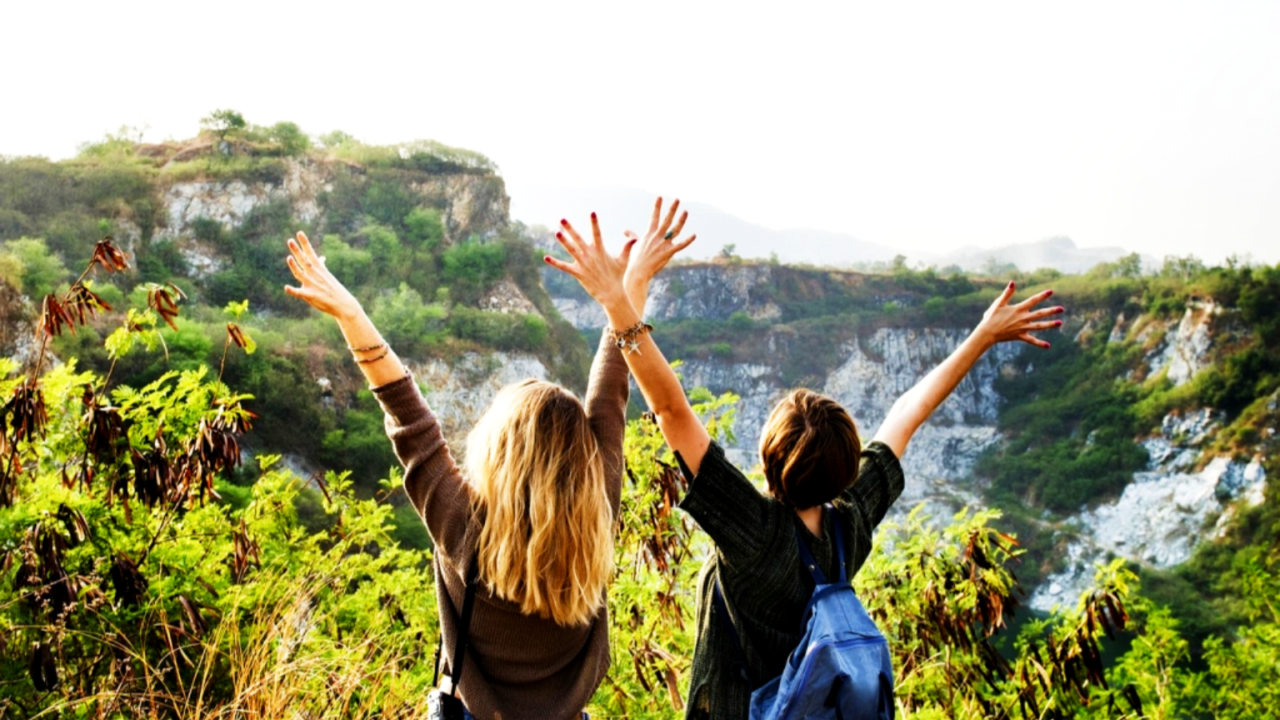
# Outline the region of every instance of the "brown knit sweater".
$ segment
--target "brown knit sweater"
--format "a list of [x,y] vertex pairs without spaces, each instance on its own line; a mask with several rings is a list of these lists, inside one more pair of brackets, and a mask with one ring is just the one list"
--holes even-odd
[[[561,627],[551,620],[522,614],[516,604],[492,596],[480,579],[459,692],[469,710],[479,720],[576,719],[604,677],[610,664],[607,609],[603,606],[592,623],[579,627]],[[436,419],[410,376],[373,389],[386,414],[384,426],[405,469],[404,486],[411,502],[423,518],[435,545],[434,570],[443,645],[442,673],[447,674],[465,591],[465,575],[475,551],[480,526],[471,515],[471,489],[451,456]],[[604,457],[608,497],[616,517],[620,500],[625,410],[628,399],[628,372],[624,359],[607,337],[603,337],[590,372],[585,408]]]

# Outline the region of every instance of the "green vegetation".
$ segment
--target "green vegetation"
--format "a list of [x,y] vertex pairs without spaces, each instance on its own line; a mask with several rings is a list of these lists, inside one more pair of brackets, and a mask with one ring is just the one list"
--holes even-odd
[[[482,210],[502,199],[502,181],[484,157],[426,142],[375,148],[339,132],[312,139],[290,122],[263,127],[227,109],[210,114],[194,140],[143,146],[126,128],[59,164],[33,158],[0,160],[0,272],[8,328],[44,327],[48,343],[33,365],[0,364],[0,716],[254,716],[421,717],[437,634],[428,537],[397,489],[399,477],[378,406],[348,358],[335,324],[285,296],[282,239],[304,228],[399,352],[414,362],[508,351],[534,354],[563,384],[584,387],[591,345],[557,315],[543,285],[581,293],[569,277],[545,276],[527,230]],[[882,532],[879,548],[857,580],[859,592],[893,642],[903,717],[1264,717],[1276,707],[1280,660],[1280,493],[1272,487],[1259,507],[1232,506],[1222,537],[1170,572],[1110,565],[1098,575],[1099,590],[1065,613],[1013,623],[1019,586],[1050,572],[1072,532],[1060,516],[1117,494],[1147,459],[1133,439],[1152,432],[1168,412],[1210,407],[1226,411],[1226,423],[1208,447],[1214,454],[1269,457],[1268,476],[1280,476],[1273,428],[1280,422],[1280,267],[1206,267],[1193,258],[1172,258],[1151,275],[1131,256],[1079,276],[1011,270],[1025,293],[1051,284],[1071,311],[1068,340],[1004,366],[997,388],[1008,401],[998,422],[1008,440],[978,462],[989,500],[1007,513],[962,514],[941,529],[917,514]],[[904,259],[868,274],[744,262],[729,249],[720,265],[736,273],[768,268],[770,281],[749,286],[756,317],[736,307],[714,319],[660,323],[655,333],[670,357],[773,363],[787,385],[815,383],[843,359],[846,343],[884,327],[964,327],[980,314],[1003,281],[907,267]],[[672,505],[683,483],[653,424],[637,418],[627,428],[628,475],[617,547],[619,574],[609,596],[614,644],[613,669],[589,709],[595,717],[671,717],[684,703],[694,628],[692,588],[708,543]],[[1147,373],[1148,355],[1184,313],[1206,313],[1215,338],[1209,367],[1181,386]],[[171,222],[166,192],[186,181],[243,184],[261,192],[246,212]],[[717,438],[732,432],[735,397],[694,390],[692,397]],[[302,202],[280,190],[301,167],[326,181]],[[677,295],[697,283],[694,266],[671,276]],[[68,272],[91,256],[109,274]],[[467,208],[445,186],[467,182]]]
[[[378,148],[336,133],[315,143],[292,122],[259,127],[232,110],[216,110],[202,121],[203,132],[192,140],[143,146],[128,128],[82,148],[77,159],[56,163],[30,158],[0,160],[0,280],[38,305],[42,297],[71,281],[64,260],[88,257],[97,238],[112,234],[133,251],[130,270],[99,279],[92,289],[111,307],[73,334],[63,334],[52,342],[58,357],[79,358],[80,366],[104,374],[110,369],[148,383],[172,368],[222,367],[223,379],[255,397],[248,405],[261,417],[251,442],[256,452],[299,456],[338,469],[340,458],[360,458],[353,480],[364,494],[395,460],[381,435],[379,412],[360,396],[363,380],[343,351],[344,343],[332,323],[282,292],[293,280],[283,260],[283,240],[301,228],[311,234],[332,269],[352,289],[398,351],[411,360],[452,359],[469,352],[513,351],[535,354],[557,378],[580,391],[585,384],[589,348],[576,331],[559,318],[537,279],[541,263],[520,226],[505,224],[505,218],[453,213],[441,175],[464,176],[475,208],[502,196],[503,188],[491,162],[477,154],[426,141]],[[157,333],[167,354],[112,357],[101,344],[129,305],[140,307],[149,284],[171,282],[182,291],[182,317]],[[264,195],[238,218],[188,216],[187,227],[169,227],[165,195],[176,182],[242,182]],[[238,321],[262,347],[256,354],[222,358],[226,319],[222,307],[245,299],[250,310]],[[297,218],[298,198],[285,194],[282,184],[287,173],[305,171],[328,183],[316,188],[311,221]],[[499,281],[514,285],[537,312],[480,308]]]

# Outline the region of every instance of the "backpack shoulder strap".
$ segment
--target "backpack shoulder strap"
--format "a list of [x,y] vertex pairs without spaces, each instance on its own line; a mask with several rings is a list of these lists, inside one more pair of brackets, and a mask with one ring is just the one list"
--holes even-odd
[[[845,561],[844,534],[839,517],[834,515],[834,508],[830,503],[824,506],[824,516],[828,514],[833,515],[833,541],[837,554],[839,570],[839,582],[844,583],[849,581]],[[819,566],[797,527],[795,534],[798,552],[802,563],[812,576],[816,585],[823,585],[828,583],[826,575]]]
[[474,605],[478,581],[478,557],[472,559],[467,575],[467,582],[462,611],[460,618],[458,635],[456,639],[450,667],[451,693],[456,697],[464,667],[465,653],[469,638],[469,628]]

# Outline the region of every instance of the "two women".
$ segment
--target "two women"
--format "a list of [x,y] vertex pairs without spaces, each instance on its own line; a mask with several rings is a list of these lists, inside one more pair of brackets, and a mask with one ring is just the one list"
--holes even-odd
[[[987,350],[1000,342],[1020,340],[1042,348],[1049,345],[1031,333],[1062,324],[1048,318],[1064,309],[1035,307],[1053,294],[1048,290],[1017,304],[1010,304],[1015,288],[1011,282],[960,348],[897,401],[870,443],[863,447],[851,416],[833,400],[804,389],[791,393],[774,408],[761,436],[760,451],[769,494],[761,494],[726,458],[692,410],[677,377],[647,331],[633,290],[647,280],[643,263],[624,268],[611,262],[603,247],[598,222],[592,216],[592,240],[584,240],[566,221],[558,239],[575,260],[570,264],[547,257],[546,262],[574,276],[604,308],[611,329],[626,343],[625,359],[665,437],[692,482],[681,505],[715,541],[716,551],[703,568],[698,587],[697,633],[687,714],[691,718],[747,719],[752,690],[777,677],[800,638],[803,611],[814,590],[814,579],[802,565],[795,539],[798,534],[827,577],[839,577],[832,540],[834,524],[840,522],[848,575],[852,577],[868,557],[873,531],[904,488],[899,460],[912,436]],[[658,199],[648,235],[631,251],[632,258],[665,257],[688,241],[674,242],[666,231],[672,215],[659,227],[662,199]],[[712,601],[717,583],[728,603]]]
[[[612,537],[620,497],[623,433],[629,368],[692,483],[682,505],[717,543],[699,581],[698,626],[689,709],[690,717],[746,718],[751,689],[777,675],[799,637],[796,630],[813,581],[800,567],[792,532],[799,528],[817,560],[829,569],[837,555],[830,544],[833,523],[843,523],[851,575],[868,556],[872,532],[903,488],[899,458],[913,433],[991,345],[1014,338],[1046,346],[1028,333],[1056,324],[1042,319],[1062,309],[1033,309],[1048,293],[1011,306],[1012,283],[963,346],[897,403],[872,442],[863,449],[851,418],[834,401],[804,390],[790,394],[772,413],[760,443],[770,495],[760,495],[712,442],[642,320],[649,280],[694,237],[678,238],[687,215],[676,218],[677,201],[664,216],[659,198],[645,237],[631,234],[617,257],[606,252],[594,213],[590,240],[584,240],[565,220],[559,238],[574,262],[545,261],[575,277],[604,308],[609,321],[593,363],[585,403],[556,385],[530,380],[503,389],[468,437],[465,479],[414,382],[350,293],[333,277],[302,233],[289,242],[289,266],[301,286],[286,291],[336,318],[349,346],[385,411],[387,431],[406,470],[405,489],[436,543],[435,575],[444,648],[451,649],[460,632],[470,632],[459,669],[445,653],[444,674],[460,675],[459,692],[470,713],[480,718],[576,718],[602,680],[610,662],[605,590],[612,571]],[[717,577],[734,609],[732,627],[715,616],[709,593]],[[464,624],[468,579],[479,576],[473,611]],[[738,628],[746,673],[733,672],[739,649],[726,627]]]

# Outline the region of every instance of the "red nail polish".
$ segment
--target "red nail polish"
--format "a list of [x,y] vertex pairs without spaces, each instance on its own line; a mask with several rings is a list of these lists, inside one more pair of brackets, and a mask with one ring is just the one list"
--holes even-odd
[[1009,287],[1013,289],[1016,289],[1016,285],[1014,281],[1012,281],[1009,283]]
[[597,219],[597,216],[595,212],[592,212],[591,214],[591,218],[593,221]]
[[1063,321],[1061,320],[1056,321],[1056,323],[1057,326],[1061,326],[1063,325]]
[[1064,312],[1065,308],[1063,306],[1059,306],[1054,310],[1057,312]]
[[568,226],[568,224],[567,220],[562,218],[560,222],[562,225],[567,226]]
[[1046,298],[1051,297],[1054,293],[1055,292],[1051,289],[1046,292]]

